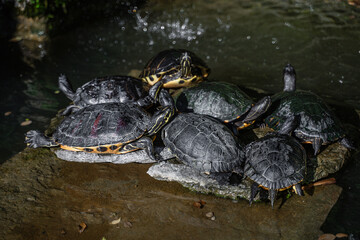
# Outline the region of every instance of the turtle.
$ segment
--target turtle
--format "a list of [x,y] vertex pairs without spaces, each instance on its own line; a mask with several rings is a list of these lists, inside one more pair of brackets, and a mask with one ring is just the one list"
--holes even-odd
[[124,103],[131,102],[143,107],[148,107],[157,101],[158,94],[161,90],[161,83],[156,84],[149,89],[148,85],[146,84],[140,79],[134,77],[118,75],[113,76],[97,77],[81,86],[74,91],[65,74],[61,74],[58,79],[59,84],[59,88],[69,99],[73,101],[73,105],[68,106],[64,111],[62,115],[67,115],[72,112],[76,111],[86,106],[102,103],[114,103],[112,102]]
[[60,146],[60,148],[71,151],[81,151],[102,154],[122,154],[142,149],[146,151],[151,159],[155,160],[153,153],[153,145],[151,136],[155,135],[162,125],[168,121],[166,113],[160,114],[156,114],[152,116],[141,107],[133,103],[102,103],[94,105],[89,105],[64,118],[50,138],[46,136],[37,130],[32,130],[26,133],[25,143],[31,148]]
[[209,116],[193,113],[179,113],[168,125],[163,128],[161,135],[165,146],[183,163],[198,170],[199,172],[207,174],[226,173],[233,172],[242,175],[242,165],[244,161],[244,149],[238,140],[226,126],[216,119]]
[[159,53],[148,62],[139,76],[144,82],[150,85],[153,85],[162,80],[164,88],[174,88],[185,87],[197,82],[203,81],[210,74],[210,69],[204,61],[192,52],[184,49],[167,49],[169,50],[164,50]]
[[272,96],[272,107],[269,109],[268,114],[265,119],[265,124],[275,130],[281,128],[286,119],[292,116],[299,116],[299,124],[294,130],[294,135],[300,139],[304,143],[311,143],[313,147],[315,156],[319,153],[321,145],[329,144],[333,142],[338,141],[347,148],[353,148],[351,141],[345,137],[345,132],[339,119],[335,115],[324,101],[317,95],[309,91],[299,90],[296,89],[296,74],[295,70],[291,64],[287,64],[284,68],[283,73],[284,87],[283,91]]
[[265,136],[246,145],[245,150],[246,158],[244,168],[244,175],[254,181],[251,187],[250,202],[250,206],[254,198],[260,190],[259,187],[268,190],[272,206],[273,208],[276,197],[277,191],[282,191],[292,187],[298,195],[303,196],[304,194],[301,188],[301,183],[304,179],[306,171],[306,153],[304,148],[297,139],[289,135],[289,134],[296,126],[298,120],[294,116],[287,119],[284,124],[282,129],[277,132],[270,133]]
[[236,123],[237,130],[250,126],[259,117],[264,113],[265,113],[271,104],[271,99],[268,95],[256,103],[236,85],[231,83],[218,81],[220,82],[202,82],[193,87],[186,88],[179,95],[174,97],[177,109],[181,112],[191,112],[208,115],[219,119],[227,123]]

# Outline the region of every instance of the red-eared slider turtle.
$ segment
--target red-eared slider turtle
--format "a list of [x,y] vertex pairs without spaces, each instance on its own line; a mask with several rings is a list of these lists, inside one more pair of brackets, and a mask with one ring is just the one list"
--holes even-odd
[[258,102],[254,104],[253,100],[245,93],[239,89],[236,85],[224,82],[202,82],[194,87],[186,88],[176,99],[176,107],[181,112],[191,112],[208,115],[224,121],[226,123],[234,123],[235,121],[238,129],[244,128],[250,125],[270,107],[271,101],[270,97],[265,97]]
[[180,161],[204,173],[226,173],[231,172],[242,173],[241,168],[244,161],[244,153],[243,148],[239,143],[237,139],[227,127],[217,120],[209,116],[190,113],[179,113],[162,131],[162,138],[165,145],[167,147],[175,154]]
[[181,49],[168,49],[160,52],[148,62],[139,77],[145,82],[150,85],[154,85],[156,83],[161,80],[164,88],[171,88],[184,87],[190,84],[202,81],[203,79],[208,77],[210,70],[204,61],[197,56],[193,53],[187,50]]
[[323,145],[328,144],[339,140],[341,144],[348,148],[352,148],[351,143],[345,137],[345,132],[342,127],[341,123],[330,109],[320,97],[308,91],[296,90],[296,74],[294,68],[289,64],[285,66],[283,73],[284,85],[283,92],[278,93],[271,97],[273,103],[265,122],[268,126],[276,130],[282,127],[283,123],[291,116],[297,116],[299,119],[299,124],[294,131],[295,136],[307,143],[312,143],[315,155],[319,154],[320,146]]
[[59,88],[69,99],[73,101],[73,105],[71,105],[62,113],[65,115],[78,110],[86,106],[103,103],[126,103],[131,102],[143,107],[146,107],[157,101],[157,98],[161,88],[161,83],[156,84],[147,91],[148,85],[146,84],[140,79],[128,76],[109,76],[96,78],[86,83],[74,91],[66,76],[62,74],[59,77]]
[[302,182],[305,176],[306,160],[306,153],[302,145],[294,138],[287,134],[295,127],[294,116],[285,122],[285,127],[277,133],[271,133],[262,138],[255,141],[247,145],[245,150],[246,158],[244,169],[244,175],[255,181],[251,188],[250,205],[261,187],[269,191],[270,198],[272,207],[273,207],[277,191],[281,191],[293,187],[296,193],[300,195],[303,195],[300,183]]
[[81,151],[105,154],[103,153],[121,154],[131,152],[140,149],[144,149],[153,160],[153,145],[150,136],[156,133],[164,123],[168,120],[166,115],[159,115],[151,116],[140,107],[132,103],[103,103],[85,107],[65,118],[55,131],[52,137],[48,137],[36,130],[32,130],[26,133],[26,142],[30,148],[59,146],[63,149],[71,151]]

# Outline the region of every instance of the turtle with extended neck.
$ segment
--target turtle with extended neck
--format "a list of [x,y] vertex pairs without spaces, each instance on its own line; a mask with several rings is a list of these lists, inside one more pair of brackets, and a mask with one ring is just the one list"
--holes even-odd
[[329,144],[336,141],[340,141],[341,144],[348,148],[352,148],[352,144],[345,136],[345,132],[340,121],[320,97],[310,91],[296,90],[296,76],[295,69],[288,63],[283,70],[284,90],[272,96],[272,106],[268,112],[270,114],[264,119],[267,125],[275,130],[281,129],[285,121],[290,117],[295,116],[300,120],[294,131],[294,135],[300,139],[303,143],[311,143],[314,149],[314,156],[319,153],[321,145]]

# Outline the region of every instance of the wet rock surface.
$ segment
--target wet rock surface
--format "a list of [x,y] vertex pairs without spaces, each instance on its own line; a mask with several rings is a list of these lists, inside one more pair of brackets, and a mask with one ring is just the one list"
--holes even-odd
[[[215,176],[211,176],[201,173],[197,170],[189,166],[182,164],[177,164],[165,162],[161,162],[150,167],[147,173],[154,178],[158,180],[167,181],[175,181],[181,184],[185,187],[193,191],[206,194],[213,194],[220,197],[224,197],[234,199],[241,198],[250,199],[250,189],[252,182],[246,178],[238,184],[232,184],[229,182],[232,173],[220,174]],[[258,198],[254,199],[257,200]]]
[[[335,185],[316,187],[312,194],[304,197],[294,196],[282,203],[281,199],[276,200],[273,210],[268,202],[255,203],[250,207],[246,200],[234,201],[210,195],[200,194],[187,190],[175,182],[157,181],[146,174],[151,164],[143,164],[79,163],[60,160],[50,149],[26,149],[0,166],[0,236],[5,239],[100,239],[104,238],[109,239],[218,239],[317,239],[321,234],[320,227],[341,193],[341,188]],[[202,208],[194,207],[194,203],[201,201],[205,204]],[[79,233],[79,225],[83,226],[87,225],[83,233]],[[206,217],[210,211],[216,218]]]

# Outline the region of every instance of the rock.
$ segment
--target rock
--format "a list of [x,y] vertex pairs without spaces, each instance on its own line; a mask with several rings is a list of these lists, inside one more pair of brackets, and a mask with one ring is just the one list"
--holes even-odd
[[242,198],[249,199],[250,195],[250,187],[252,183],[248,179],[244,179],[240,184],[236,185],[231,185],[228,181],[232,173],[222,174],[211,177],[189,166],[182,164],[176,164],[165,162],[161,162],[152,166],[151,166],[147,172],[150,176],[158,180],[165,181],[175,181],[179,183],[185,187],[193,191],[206,194],[214,194],[217,196],[229,198],[233,199]]
[[[246,200],[233,201],[211,195],[199,194],[192,192],[173,182],[158,181],[147,175],[150,164],[133,164],[83,163],[65,161],[61,160],[49,149],[27,149],[0,166],[0,227],[0,236],[4,239],[82,239],[101,239],[105,236],[109,239],[135,239],[141,236],[148,236],[154,229],[158,229],[153,237],[160,239],[174,239],[174,232],[181,232],[181,239],[294,239],[317,239],[322,233],[319,229],[341,193],[341,188],[335,185],[315,187],[313,195],[293,196],[282,204],[279,198],[275,203],[274,209],[267,203],[253,203],[251,208]],[[204,216],[208,212],[216,212],[216,221],[210,221]],[[83,233],[79,234],[77,226],[83,222],[88,226]],[[206,203],[205,207],[197,208],[192,205],[200,199]],[[121,216],[121,223],[114,225],[108,224]],[[122,223],[131,222],[132,228],[126,228]]]
[[[144,150],[140,150],[124,154],[99,154],[83,152],[77,152],[60,149],[55,151],[56,156],[61,159],[68,161],[78,162],[95,163],[105,163],[105,162],[117,164],[136,163],[153,163],[157,161],[152,160]],[[155,147],[155,154],[159,160],[167,160],[172,158],[175,156],[167,148],[159,147]]]

